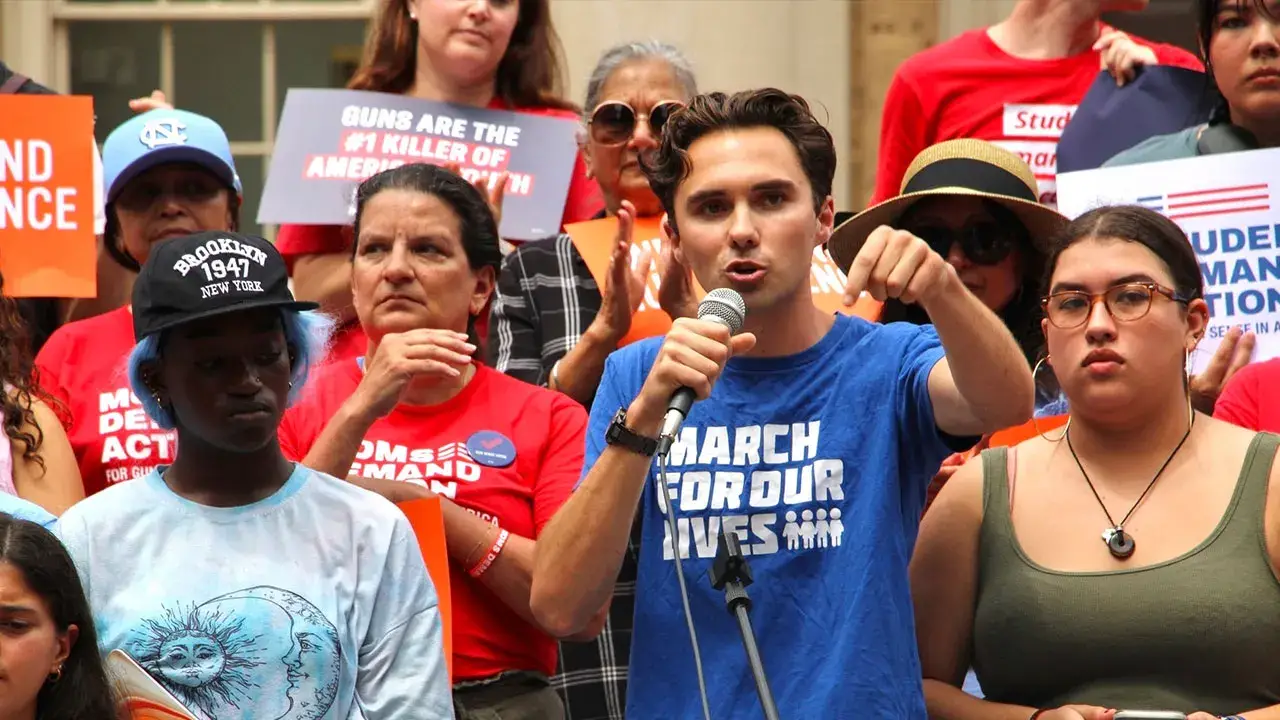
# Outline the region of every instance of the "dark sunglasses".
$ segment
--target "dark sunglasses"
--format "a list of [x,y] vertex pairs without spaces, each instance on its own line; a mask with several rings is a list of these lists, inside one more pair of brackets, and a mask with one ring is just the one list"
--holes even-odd
[[926,242],[931,249],[945,258],[957,243],[967,259],[978,265],[995,265],[1008,258],[1017,244],[1016,234],[997,222],[980,221],[967,224],[959,230],[942,226],[925,226],[910,228],[911,232]]
[[114,200],[115,206],[133,212],[144,212],[153,207],[156,202],[166,197],[175,197],[184,201],[202,203],[212,199],[225,189],[224,185],[212,175],[202,171],[167,177],[162,179],[143,175],[128,182]]
[[646,113],[637,113],[633,107],[622,101],[609,101],[602,103],[593,111],[589,123],[591,140],[602,145],[618,145],[628,142],[632,137],[640,120],[644,119],[648,122],[651,134],[656,138],[660,138],[666,123],[674,113],[685,107],[684,103],[672,100],[657,103]]

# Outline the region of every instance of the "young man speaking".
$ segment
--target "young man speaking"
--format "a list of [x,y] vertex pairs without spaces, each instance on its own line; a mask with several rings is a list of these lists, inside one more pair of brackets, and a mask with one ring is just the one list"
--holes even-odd
[[[936,326],[882,325],[818,310],[810,294],[811,254],[832,236],[834,207],[831,191],[836,162],[832,139],[801,98],[769,90],[700,96],[670,120],[647,173],[669,216],[671,240],[704,289],[733,288],[747,305],[745,332],[732,337],[720,323],[678,319],[667,336],[630,345],[610,356],[591,413],[583,478],[575,494],[539,536],[531,608],[542,624],[565,636],[578,632],[608,599],[639,507],[640,552],[627,717],[637,720],[701,718],[702,708],[674,565],[673,546],[682,555],[713,718],[760,718],[759,704],[735,620],[706,578],[721,528],[738,534],[754,575],[751,614],[773,693],[784,718],[925,719],[907,570],[929,481],[947,454],[970,447],[978,435],[1024,422],[1033,412],[1033,380],[1020,350],[1003,323],[964,288],[953,269],[918,237],[881,227],[862,246],[849,270],[846,303],[865,289],[877,299],[893,297],[922,305]],[[680,386],[694,389],[698,397],[668,458],[667,485],[662,488],[651,452],[670,398]],[[664,520],[668,506],[676,512],[679,539],[672,544]]]

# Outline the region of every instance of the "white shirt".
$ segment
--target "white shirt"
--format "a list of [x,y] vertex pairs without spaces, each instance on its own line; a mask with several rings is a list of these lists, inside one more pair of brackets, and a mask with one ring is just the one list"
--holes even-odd
[[161,478],[163,467],[137,480],[113,486],[75,505],[60,518],[57,530],[75,561],[96,622],[102,653],[122,648],[198,717],[213,720],[418,720],[454,717],[443,649],[443,631],[435,591],[410,524],[394,504],[361,488],[298,465],[287,483],[269,498],[243,507],[221,508],[199,505],[174,494]]

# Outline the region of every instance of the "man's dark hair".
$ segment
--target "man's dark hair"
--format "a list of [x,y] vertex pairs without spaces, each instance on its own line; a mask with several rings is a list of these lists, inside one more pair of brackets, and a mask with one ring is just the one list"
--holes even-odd
[[733,96],[718,92],[696,95],[686,108],[675,113],[664,126],[660,148],[642,159],[642,166],[653,190],[674,224],[677,216],[675,204],[676,188],[692,171],[687,149],[700,138],[719,131],[763,127],[774,128],[786,136],[795,149],[812,189],[815,212],[831,194],[837,161],[832,134],[816,119],[804,98],[773,88],[737,92]]

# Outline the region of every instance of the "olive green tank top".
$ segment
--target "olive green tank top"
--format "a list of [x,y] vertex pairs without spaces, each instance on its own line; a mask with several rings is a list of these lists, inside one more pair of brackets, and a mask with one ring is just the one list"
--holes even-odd
[[1179,557],[1147,567],[1103,572],[1058,572],[1038,566],[1025,555],[1014,534],[1011,521],[1006,448],[983,451],[984,495],[974,627],[974,666],[987,700],[1045,708],[1076,702],[1120,709],[1198,711],[1228,715],[1280,703],[1280,588],[1266,550],[1263,520],[1269,475],[1280,437],[1259,433],[1249,447],[1231,501],[1217,527],[1201,544]]

